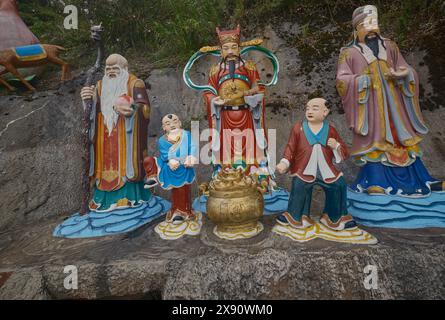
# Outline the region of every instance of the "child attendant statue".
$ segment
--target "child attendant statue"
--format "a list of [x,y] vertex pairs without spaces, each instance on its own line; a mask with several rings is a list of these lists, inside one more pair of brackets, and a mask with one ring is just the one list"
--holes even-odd
[[[345,160],[348,156],[348,149],[333,126],[330,125],[326,119],[329,111],[323,98],[316,98],[309,101],[306,106],[306,119],[302,122],[296,123],[290,134],[283,158],[277,166],[278,172],[282,174],[288,171],[292,177],[292,188],[287,211],[277,217],[277,226],[273,229],[277,233],[288,236],[295,240],[304,241],[319,237],[329,240],[345,242],[375,243],[376,239],[369,234],[359,229],[355,221],[347,211],[347,185],[342,172],[337,169],[334,164]],[[318,184],[324,191],[326,195],[325,207],[318,224],[310,218],[310,209],[313,187]]]

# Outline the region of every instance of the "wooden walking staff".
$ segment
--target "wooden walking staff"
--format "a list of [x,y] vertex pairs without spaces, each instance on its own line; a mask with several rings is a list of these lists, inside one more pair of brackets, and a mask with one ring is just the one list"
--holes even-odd
[[[91,149],[94,136],[91,136],[92,122],[95,116],[92,112],[93,106],[93,99],[83,100],[84,113],[83,116],[83,127],[82,144],[84,152],[82,159],[83,163],[82,188],[82,203],[80,211],[80,215],[86,214],[89,210],[89,203],[91,195],[90,175],[90,165]],[[93,39],[98,49],[97,52],[97,57],[94,65],[87,72],[87,78],[84,86],[92,86],[96,73],[101,70],[101,64],[104,54],[104,46],[101,34],[104,30],[101,24],[100,25],[92,26],[90,30],[92,39]]]

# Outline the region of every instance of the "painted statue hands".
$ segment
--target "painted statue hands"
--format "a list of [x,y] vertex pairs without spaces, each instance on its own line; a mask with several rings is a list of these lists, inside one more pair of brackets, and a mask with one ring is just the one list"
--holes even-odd
[[276,168],[279,173],[282,174],[286,173],[288,169],[288,167],[285,162],[281,162],[277,164]]
[[256,86],[254,87],[249,90],[247,90],[243,92],[243,96],[251,96],[259,93],[260,92],[258,87]]
[[113,109],[120,115],[127,117],[131,117],[133,114],[135,110],[130,106],[126,105],[115,105],[117,106],[113,106]]
[[408,68],[401,66],[398,71],[396,71],[392,68],[390,68],[390,72],[385,74],[387,75],[386,76],[391,79],[395,79],[396,80],[406,78],[404,77],[408,76],[409,72]]
[[329,138],[327,142],[327,144],[331,149],[335,149],[337,148],[339,144],[337,140],[333,138]]
[[214,98],[213,102],[217,105],[222,106],[226,104],[227,102],[227,100],[222,98],[219,96],[218,96]]
[[184,166],[188,168],[191,167],[192,167],[197,163],[196,158],[190,155],[185,159]]
[[82,88],[80,93],[82,101],[83,100],[88,100],[93,98],[95,93],[95,87],[94,85],[89,87],[84,87]]
[[134,101],[132,97],[124,94],[115,99],[114,103],[113,104],[113,110],[121,116],[130,117],[134,114],[135,110],[135,108]]
[[180,166],[180,162],[178,160],[174,159],[170,159],[168,162],[168,165],[172,171],[175,171]]

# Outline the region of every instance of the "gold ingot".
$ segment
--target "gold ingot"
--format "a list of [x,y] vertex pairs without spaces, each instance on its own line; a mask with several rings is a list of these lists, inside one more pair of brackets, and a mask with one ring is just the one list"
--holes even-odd
[[124,199],[119,199],[117,203],[117,207],[125,207],[129,205],[129,200],[126,198],[122,198]]
[[244,96],[244,92],[250,89],[250,88],[244,81],[237,79],[232,80],[227,80],[223,82],[218,91],[221,98],[227,100],[227,105],[236,106],[244,105],[245,103]]
[[370,194],[385,194],[385,189],[379,186],[371,186],[367,188],[367,193]]
[[214,232],[218,237],[231,240],[235,239],[250,238],[260,233],[263,228],[259,221],[263,215],[264,205],[263,197],[259,190],[256,182],[250,177],[243,174],[241,170],[231,169],[225,172],[221,171],[209,184],[209,196],[207,202],[207,213],[209,218],[216,226]]

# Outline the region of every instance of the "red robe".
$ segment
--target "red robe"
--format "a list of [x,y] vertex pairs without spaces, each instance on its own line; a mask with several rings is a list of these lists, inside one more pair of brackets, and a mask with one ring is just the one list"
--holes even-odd
[[[133,129],[133,144],[132,153],[133,161],[132,165],[133,177],[129,177],[127,165],[127,144],[131,143],[127,139],[125,129],[125,117],[120,116],[110,135],[104,121],[100,108],[101,80],[97,85],[97,95],[94,148],[95,152],[94,167],[94,178],[97,183],[97,189],[105,191],[112,191],[117,190],[124,186],[127,181],[136,182],[142,180],[145,175],[145,171],[143,165],[143,160],[147,153],[147,129],[149,122],[148,116],[143,114],[142,108],[138,108],[135,117]],[[133,97],[135,103],[149,105],[148,95],[142,80],[137,79],[134,75],[130,75],[128,82],[128,95]],[[135,85],[138,80],[139,86]]]
[[[242,155],[243,160],[250,164],[256,164],[264,158],[264,151],[257,147],[257,139],[254,132],[254,120],[252,111],[248,109],[240,110],[225,110],[221,107],[220,120],[212,116],[211,103],[212,99],[216,97],[212,92],[205,92],[204,97],[206,106],[209,125],[210,129],[217,129],[217,121],[220,121],[220,133],[219,131],[220,147],[219,152],[213,150],[215,157],[215,164],[220,163],[226,164],[228,159],[232,163],[234,162],[235,148],[235,144],[230,134],[223,134],[225,129],[238,129],[242,131],[246,129],[251,130],[252,135],[242,137],[242,150],[237,149]],[[237,87],[242,91],[249,90],[255,87],[258,87],[258,93],[264,93],[264,86],[257,83],[260,79],[259,74],[253,62],[248,61],[235,70],[235,74],[241,76],[236,78]],[[230,73],[227,67],[224,71],[217,65],[212,68],[209,77],[208,84],[215,88],[221,98],[226,98],[223,88],[230,79],[220,80]],[[264,99],[261,104],[260,118],[259,122],[264,133],[264,137],[267,139],[265,128],[265,116]],[[225,149],[228,153],[223,153]]]
[[[297,176],[302,180],[309,183],[315,181],[316,177],[302,173],[304,172],[309,162],[312,152],[313,146],[309,144],[309,143],[305,136],[302,124],[300,122],[296,123],[291,132],[284,153],[284,158],[290,163],[289,171],[292,176]],[[334,156],[333,150],[328,146],[321,146],[324,157],[330,169],[335,176],[334,178],[328,178],[323,182],[331,183],[337,180],[342,174],[334,165],[332,160]],[[327,140],[330,138],[334,138],[340,145],[337,149],[342,159],[343,160],[347,159],[349,155],[348,149],[346,145],[340,137],[335,128],[329,125],[329,131]]]

